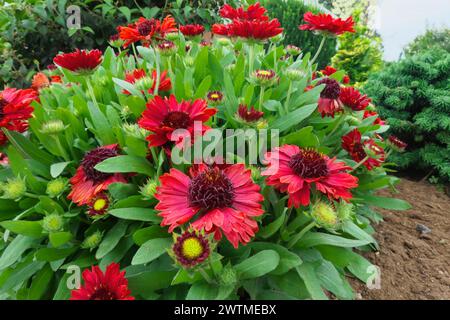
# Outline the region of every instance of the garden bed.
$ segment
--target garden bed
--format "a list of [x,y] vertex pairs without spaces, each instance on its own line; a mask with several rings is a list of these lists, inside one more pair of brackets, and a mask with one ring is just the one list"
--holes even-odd
[[[360,281],[354,281],[353,286],[357,292],[360,299],[368,300],[379,299],[450,299],[450,275],[449,260],[450,228],[449,224],[450,214],[450,198],[443,192],[426,182],[417,182],[403,179],[398,186],[399,193],[395,197],[403,199],[412,204],[413,208],[407,211],[395,211],[381,210],[385,220],[376,226],[377,231],[375,236],[380,243],[380,252],[372,252],[365,255],[370,261],[381,268],[381,290],[369,290]],[[423,225],[429,228],[431,232],[424,234],[417,230],[419,225]],[[382,195],[389,195],[389,191],[383,191]]]

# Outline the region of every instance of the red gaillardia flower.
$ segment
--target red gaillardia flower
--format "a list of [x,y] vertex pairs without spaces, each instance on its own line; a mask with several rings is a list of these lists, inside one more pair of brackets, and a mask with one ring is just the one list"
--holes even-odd
[[53,60],[54,63],[59,66],[69,70],[73,72],[82,74],[92,72],[102,61],[102,52],[98,49],[87,51],[89,50],[82,50],[76,49],[76,51],[71,53],[63,53],[56,56]]
[[[374,111],[369,110],[365,110],[363,115],[363,119],[370,118],[368,117],[378,116],[378,113]],[[383,120],[379,117],[378,117],[374,120],[373,124],[378,125],[385,125],[385,121]]]
[[361,93],[356,89],[352,87],[343,87],[342,89],[341,87],[340,99],[343,104],[347,107],[352,109],[354,111],[359,111],[363,110],[370,104],[371,100],[371,99],[366,96],[368,95],[361,95]]
[[[338,71],[334,68],[330,66],[326,66],[323,70],[319,71],[325,76],[330,76]],[[342,80],[342,81],[344,84],[348,84],[350,81],[350,77],[347,75],[345,75]]]
[[88,215],[94,218],[100,217],[104,215],[107,211],[110,203],[109,198],[105,193],[102,192],[98,194],[90,201],[91,202],[87,205],[89,206]]
[[267,11],[264,7],[261,6],[259,2],[249,6],[246,11],[243,7],[240,7],[235,9],[226,3],[220,10],[219,13],[221,17],[233,20],[235,19],[248,20],[268,20],[268,17],[265,15]]
[[197,24],[190,24],[188,25],[181,25],[179,28],[181,32],[184,36],[190,37],[194,37],[202,34],[205,30],[204,26]]
[[349,189],[356,188],[358,179],[346,172],[350,167],[346,166],[344,162],[337,161],[336,158],[330,158],[312,149],[307,149],[292,145],[285,145],[265,154],[269,165],[262,175],[267,176],[266,181],[267,185],[272,185],[281,192],[289,194],[288,206],[297,208],[301,205],[306,206],[310,204],[310,195],[312,187],[324,194],[331,199],[339,199],[350,200],[352,196]]
[[362,141],[362,136],[360,131],[356,128],[346,135],[342,137],[342,148],[347,151],[354,161],[358,163],[366,159],[363,164],[369,170],[381,166],[385,159],[385,153],[383,149],[375,143],[374,139],[369,139]]
[[120,39],[125,40],[124,47],[126,48],[131,44],[136,42],[141,41],[143,45],[147,45],[151,43],[154,39],[159,40],[163,40],[166,34],[173,32],[177,32],[176,23],[173,17],[172,18],[170,15],[165,17],[162,21],[155,19],[146,19],[142,17],[138,19],[138,21],[125,27],[121,26],[117,27],[119,34]]
[[207,238],[203,236],[200,232],[196,231],[185,231],[182,235],[177,237],[176,241],[172,248],[176,261],[184,267],[189,268],[193,267],[203,262],[209,257],[210,253],[210,248],[209,243]]
[[118,145],[116,144],[99,147],[88,152],[84,157],[74,176],[69,180],[73,188],[67,198],[80,205],[89,204],[98,194],[107,189],[110,184],[118,182],[126,183],[126,180],[122,174],[118,173],[107,173],[101,172],[95,169],[95,166],[99,163],[109,158],[118,156]]
[[335,80],[331,78],[326,78],[317,82],[316,86],[317,85],[325,84],[325,87],[322,91],[318,103],[318,110],[320,114],[321,112],[322,117],[329,116],[334,117],[335,113],[343,111],[343,106],[340,100],[341,87],[339,83]]
[[251,218],[264,214],[261,204],[263,197],[260,193],[260,187],[251,180],[251,170],[247,170],[243,164],[231,165],[221,169],[217,166],[203,164],[190,171],[190,177],[178,170],[174,169],[160,177],[161,186],[157,190],[155,197],[159,202],[155,208],[161,211],[159,215],[163,217],[162,226],[169,226],[169,232],[193,219],[198,213],[198,217],[191,225],[196,230],[203,230],[208,233],[214,232],[215,237],[218,241],[223,234],[236,249],[240,243],[245,244],[249,242],[258,229],[257,222]]
[[280,23],[277,19],[267,20],[241,20],[235,19],[232,23],[224,25],[218,24],[214,24],[212,28],[212,33],[229,37],[239,37],[244,38],[248,40],[259,41],[264,41],[277,35],[282,33],[283,29]]
[[393,135],[392,135],[388,137],[387,144],[393,149],[398,152],[404,152],[408,145],[397,137]]
[[[125,81],[130,83],[135,84],[136,88],[142,91],[142,92],[146,91],[152,95],[154,92],[157,80],[157,71],[155,70],[152,71],[151,77],[148,77],[144,69],[136,69],[132,71],[125,74]],[[167,77],[167,71],[162,71],[160,75],[160,80],[158,92],[162,92],[171,90],[172,86],[171,81],[169,77]],[[123,94],[131,94],[127,90],[123,90]]]
[[257,111],[253,106],[249,108],[245,105],[244,104],[240,104],[238,108],[238,112],[237,113],[238,117],[246,122],[255,122],[262,118],[264,116],[264,112],[260,111]]
[[24,89],[6,88],[2,91],[0,91],[0,145],[6,143],[7,139],[1,128],[5,128],[12,131],[23,132],[27,130],[28,126],[27,120],[32,116],[33,108],[30,104],[39,97],[34,89]]
[[[192,102],[183,100],[179,103],[173,94],[169,98],[165,97],[156,96],[146,105],[147,107],[138,123],[141,128],[154,132],[147,137],[150,146],[162,146],[171,141],[178,145],[182,145],[185,137],[188,136],[193,137],[194,129],[194,122],[198,121],[202,123],[201,130],[201,134],[210,128],[202,124],[218,111],[214,108],[208,108],[206,100],[198,99]],[[173,134],[178,129],[183,129],[187,130],[185,135]]]
[[304,13],[305,24],[299,26],[299,30],[309,30],[324,33],[327,35],[340,35],[346,32],[355,32],[354,26],[354,22],[352,17],[350,17],[345,20],[339,18],[335,18],[329,14],[320,13],[316,15],[311,12]]
[[82,276],[85,284],[78,289],[72,291],[70,300],[134,300],[128,287],[128,282],[125,276],[125,271],[120,272],[120,266],[116,263],[112,263],[107,266],[105,273],[97,266],[92,266],[91,270],[87,269],[83,271]]
[[210,105],[216,106],[220,104],[223,100],[224,96],[222,92],[220,91],[210,91],[207,95],[207,100]]

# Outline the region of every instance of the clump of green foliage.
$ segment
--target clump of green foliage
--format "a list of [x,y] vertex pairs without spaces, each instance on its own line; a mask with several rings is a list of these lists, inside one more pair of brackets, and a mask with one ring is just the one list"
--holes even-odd
[[372,97],[374,102],[378,107],[379,114],[386,119],[391,127],[390,132],[408,143],[407,152],[392,159],[400,168],[417,170],[418,169],[426,170],[440,177],[441,181],[450,181],[450,52],[443,49],[435,48],[405,58],[397,62],[389,64],[385,69],[378,73],[371,75],[363,91]]
[[413,55],[425,50],[429,50],[439,48],[446,50],[448,52],[450,52],[450,28],[443,28],[445,29],[428,30],[422,35],[418,36],[417,38],[406,47],[404,51],[407,56]]

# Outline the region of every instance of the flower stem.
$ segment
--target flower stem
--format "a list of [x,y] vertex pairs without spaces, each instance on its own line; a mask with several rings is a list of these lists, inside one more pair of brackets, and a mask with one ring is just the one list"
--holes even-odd
[[253,72],[254,64],[254,59],[255,53],[254,46],[253,44],[249,44],[249,76],[251,76]]
[[259,103],[258,110],[261,111],[262,111],[262,107],[264,99],[265,87],[263,86],[261,86],[260,96],[259,99]]
[[313,220],[312,222],[303,228],[288,244],[287,248],[292,248],[304,235],[305,234],[315,226],[315,222]]
[[323,37],[320,44],[318,49],[316,53],[310,62],[311,65],[313,65],[316,60],[319,56],[323,48],[324,44],[326,40],[326,36],[323,36]]
[[336,123],[332,130],[325,138],[325,140],[332,136],[336,131],[345,119],[345,112],[343,112]]
[[159,54],[157,50],[154,50],[155,54],[156,70],[157,75],[156,80],[155,88],[153,94],[155,96],[159,95],[158,94],[160,82],[160,58]]
[[99,109],[99,106],[92,86],[91,81],[89,77],[86,78],[86,83],[88,90],[89,94],[91,97],[96,108]]
[[212,284],[213,282],[211,278],[208,274],[203,268],[199,268],[198,270],[203,277],[206,281],[208,284]]
[[350,172],[354,171],[369,159],[369,158],[368,154],[366,157],[354,166]]
[[289,106],[290,98],[292,93],[293,81],[290,80],[288,91],[287,93],[287,97],[285,103],[285,111],[287,115],[289,112]]
[[274,67],[274,71],[276,74],[277,70],[277,47],[275,44],[274,47],[275,47],[273,51]]
[[60,140],[58,136],[54,135],[52,135],[56,143],[56,145],[61,154],[65,161],[70,161],[70,158],[67,153],[65,149],[62,145]]

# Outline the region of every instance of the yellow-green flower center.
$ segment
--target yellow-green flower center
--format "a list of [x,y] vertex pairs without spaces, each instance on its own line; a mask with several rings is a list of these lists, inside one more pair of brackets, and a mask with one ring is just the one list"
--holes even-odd
[[104,209],[107,204],[107,201],[105,199],[101,198],[100,198],[96,200],[93,205],[94,210],[99,211],[103,209]]
[[182,252],[185,257],[192,260],[198,258],[203,252],[203,247],[199,239],[194,237],[190,237],[183,241],[182,248]]

